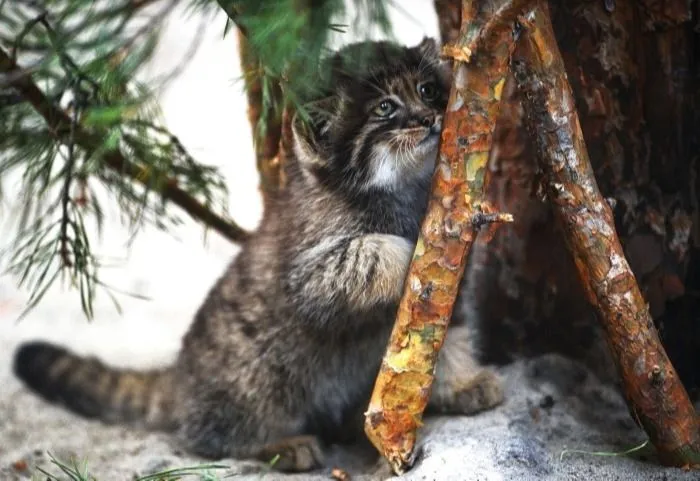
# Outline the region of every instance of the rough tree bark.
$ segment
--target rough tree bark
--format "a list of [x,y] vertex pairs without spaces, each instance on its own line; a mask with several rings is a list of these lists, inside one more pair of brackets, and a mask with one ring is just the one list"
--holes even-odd
[[700,424],[689,398],[660,342],[648,308],[627,261],[616,233],[612,211],[600,192],[592,170],[570,87],[550,21],[547,3],[540,0],[533,11],[520,20],[526,28],[512,61],[512,71],[523,96],[526,125],[537,147],[545,191],[575,264],[588,301],[593,305],[603,325],[619,371],[632,413],[650,437],[663,463],[678,466],[700,466]]
[[[590,158],[602,194],[613,201],[616,225],[624,251],[650,308],[669,356],[691,395],[700,385],[700,276],[700,237],[697,194],[700,180],[694,159],[700,149],[700,48],[699,9],[683,1],[604,2],[597,0],[582,0],[573,4],[564,0],[550,0],[552,22],[573,92]],[[506,83],[489,166],[490,176],[489,199],[497,209],[512,213],[516,221],[500,228],[489,245],[476,244],[467,275],[474,298],[472,306],[482,331],[484,362],[505,363],[520,355],[535,355],[545,352],[560,352],[583,360],[602,377],[610,381],[618,380],[602,334],[576,275],[576,269],[553,219],[552,209],[543,201],[532,145],[523,124],[521,98],[510,76]]]
[[396,474],[406,471],[413,463],[416,434],[429,398],[437,356],[444,339],[472,244],[481,226],[493,222],[512,221],[510,215],[494,213],[484,196],[488,178],[485,174],[509,59],[514,40],[512,29],[521,2],[508,0],[480,1],[465,0],[462,9],[462,27],[456,43],[444,46],[443,52],[453,59],[453,83],[445,116],[441,141],[428,209],[422,224],[421,232],[407,276],[396,320],[366,414],[365,431],[372,443],[388,461]]

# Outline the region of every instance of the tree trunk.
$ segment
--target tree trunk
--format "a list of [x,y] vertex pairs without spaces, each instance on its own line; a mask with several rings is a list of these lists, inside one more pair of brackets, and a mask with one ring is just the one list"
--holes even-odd
[[[282,118],[283,92],[278,82],[271,80],[267,86],[263,85],[260,62],[251,49],[243,30],[238,28],[238,41],[240,61],[248,103],[248,116],[254,141],[256,164],[260,179],[260,189],[264,199],[280,190],[284,185],[284,179],[280,146],[282,131]],[[263,98],[264,94],[268,96],[266,103]]]
[[[602,193],[614,206],[615,221],[623,248],[651,311],[669,355],[690,392],[700,385],[700,303],[697,295],[700,279],[697,187],[695,160],[700,149],[700,65],[698,1],[693,12],[686,1],[645,1],[585,0],[573,4],[564,0],[550,0],[554,29],[573,91],[593,169]],[[483,331],[485,362],[506,362],[516,356],[555,351],[587,360],[601,377],[615,379],[614,365],[575,272],[575,267],[554,222],[552,210],[543,199],[533,149],[522,122],[522,108],[511,78],[504,89],[504,101],[495,134],[495,144],[489,164],[491,179],[489,198],[497,209],[512,213],[516,222],[502,227],[489,244],[481,243],[472,259],[468,280],[473,289],[475,313]]]
[[522,94],[528,131],[537,147],[538,164],[542,170],[544,191],[574,262],[587,299],[597,312],[621,378],[632,414],[649,436],[663,463],[675,466],[700,466],[700,425],[690,400],[660,342],[647,305],[626,259],[617,235],[611,208],[601,194],[591,166],[571,90],[554,34],[546,1],[540,0],[532,12],[520,20],[526,31],[513,57],[511,70]]

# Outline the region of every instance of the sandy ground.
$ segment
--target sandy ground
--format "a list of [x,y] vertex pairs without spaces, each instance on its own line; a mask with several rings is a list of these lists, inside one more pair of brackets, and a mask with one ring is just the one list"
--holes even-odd
[[[413,469],[400,478],[405,481],[433,480],[476,481],[552,480],[687,481],[698,479],[698,474],[658,466],[647,448],[631,456],[600,456],[565,450],[581,450],[587,452],[622,452],[640,444],[644,436],[632,421],[620,396],[612,389],[604,386],[582,366],[558,356],[545,356],[516,363],[502,370],[507,388],[507,402],[498,409],[472,417],[429,418],[420,436],[420,456]],[[73,459],[87,463],[90,473],[100,481],[120,481],[166,469],[196,465],[207,462],[184,454],[163,435],[145,433],[85,420],[41,401],[29,393],[12,377],[7,368],[13,350],[22,335],[11,338],[4,331],[0,347],[0,386],[0,481],[25,480],[36,474],[36,466],[58,473],[50,463],[49,452],[63,461]],[[314,473],[287,476],[272,472],[262,463],[229,460],[216,461],[227,468],[213,471],[223,479],[292,481],[301,480],[319,481],[330,478],[330,468]],[[388,478],[373,475],[371,453],[357,446],[354,450],[335,447],[329,453],[330,466],[340,466],[351,474],[353,480],[374,481]]]
[[[50,466],[48,452],[65,461],[73,457],[88,464],[91,473],[101,481],[122,481],[170,467],[180,467],[203,462],[183,454],[162,435],[137,432],[80,419],[29,394],[12,375],[9,369],[13,351],[24,339],[47,339],[84,354],[97,355],[114,366],[145,367],[168,363],[177,351],[181,337],[206,291],[236,252],[236,248],[213,234],[203,243],[201,229],[189,221],[170,235],[146,228],[127,251],[127,232],[119,223],[115,208],[108,212],[107,228],[98,248],[103,257],[112,260],[113,267],[102,271],[105,282],[121,290],[149,297],[147,301],[119,295],[122,313],[118,313],[104,294],[96,300],[95,321],[89,324],[81,314],[77,293],[56,287],[20,324],[16,321],[27,295],[16,288],[16,279],[0,276],[0,481],[30,478],[34,466]],[[593,451],[622,451],[638,444],[645,437],[631,422],[624,404],[615,392],[603,386],[581,367],[560,357],[544,357],[504,368],[503,373],[507,383],[508,401],[500,408],[473,418],[430,419],[421,438],[423,455],[405,480],[663,480],[697,479],[695,475],[627,457],[606,457],[572,454],[560,459],[561,451],[567,447]],[[203,43],[181,76],[160,97],[167,125],[198,160],[221,167],[230,189],[230,212],[241,225],[251,229],[258,221],[261,212],[242,87],[233,81],[240,75],[234,37],[222,42],[223,17],[206,29]],[[198,18],[175,16],[165,32],[164,40],[147,75],[162,73],[179,62],[198,26]],[[431,0],[411,0],[411,12],[416,22],[397,12],[399,38],[408,43],[417,43],[424,34],[435,35],[437,28]],[[267,471],[260,464],[224,460],[235,479],[329,479],[329,471],[286,478]],[[334,450],[330,457],[355,474],[354,479],[372,479],[362,475],[362,453]],[[14,211],[10,196],[0,212],[0,244],[9,240],[11,215]],[[11,190],[14,179],[2,179],[3,186]]]

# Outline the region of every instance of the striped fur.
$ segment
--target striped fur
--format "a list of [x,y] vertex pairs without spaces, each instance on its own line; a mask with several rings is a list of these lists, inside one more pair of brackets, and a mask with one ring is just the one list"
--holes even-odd
[[[412,49],[384,42],[351,45],[329,59],[324,70],[329,80],[308,102],[309,121],[293,120],[294,154],[285,163],[287,186],[280,194],[269,199],[260,226],[210,290],[185,337],[176,363],[166,372],[140,374],[114,371],[93,360],[81,360],[55,347],[35,344],[21,348],[16,358],[16,374],[47,399],[61,403],[86,416],[175,428],[175,437],[192,453],[213,458],[236,457],[268,460],[278,454],[277,470],[306,471],[323,463],[323,442],[345,441],[345,434],[361,434],[361,421],[393,323],[425,208],[449,89],[449,74],[439,62],[436,43],[428,39]],[[441,355],[430,409],[466,415],[495,405],[503,399],[498,379],[474,360],[469,333],[456,311]],[[368,46],[370,55],[364,67],[353,64],[353,55]]]
[[127,422],[139,424],[150,429],[170,429],[175,421],[172,417],[172,377],[170,371],[153,371],[149,372],[121,371],[111,369],[95,358],[81,358],[62,348],[44,342],[31,342],[21,346],[15,356],[13,368],[15,375],[24,381],[28,387],[47,400],[64,406],[78,414],[88,418],[97,418],[109,423]]

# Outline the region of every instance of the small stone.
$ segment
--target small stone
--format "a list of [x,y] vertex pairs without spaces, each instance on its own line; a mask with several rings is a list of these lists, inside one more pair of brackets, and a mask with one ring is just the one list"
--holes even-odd
[[546,395],[541,401],[539,405],[542,409],[548,410],[552,408],[555,404],[554,398],[550,395]]

